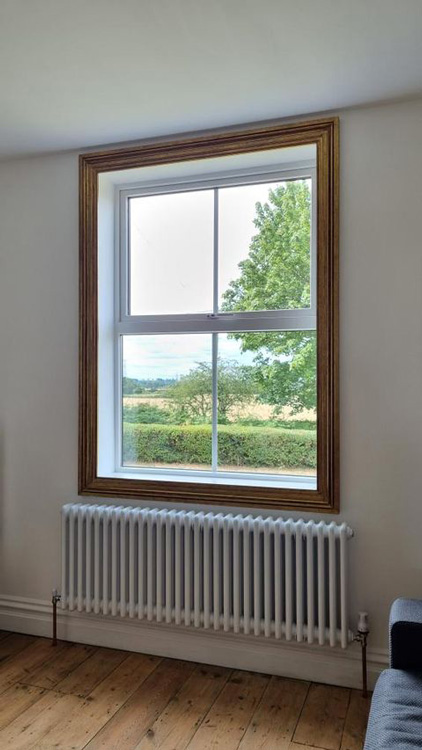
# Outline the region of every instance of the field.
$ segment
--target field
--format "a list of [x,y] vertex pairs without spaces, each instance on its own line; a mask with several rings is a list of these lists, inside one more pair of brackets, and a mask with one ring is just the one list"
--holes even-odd
[[[252,402],[247,405],[240,407],[235,407],[229,414],[231,421],[250,418],[264,421],[268,421],[274,419],[274,407],[268,404]],[[170,400],[164,397],[160,391],[156,391],[145,394],[139,394],[125,395],[123,399],[124,406],[148,405],[157,407],[163,409],[168,409],[170,405]],[[316,421],[316,415],[314,410],[304,410],[293,416],[289,408],[282,409],[277,418],[282,421],[309,421],[313,422]]]

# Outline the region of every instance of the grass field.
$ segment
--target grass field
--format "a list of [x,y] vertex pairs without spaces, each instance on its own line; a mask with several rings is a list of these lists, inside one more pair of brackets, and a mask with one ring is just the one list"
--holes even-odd
[[[265,422],[274,418],[274,407],[268,404],[263,404],[255,402],[251,402],[241,407],[234,408],[229,415],[230,421],[235,422],[240,419],[245,419],[249,418],[261,420]],[[139,395],[133,394],[124,396],[123,401],[123,406],[149,405],[164,409],[168,409],[171,403],[170,399],[166,399],[159,390]],[[316,413],[312,410],[303,410],[302,412],[292,415],[290,408],[283,408],[277,416],[277,420],[294,421],[316,421]]]

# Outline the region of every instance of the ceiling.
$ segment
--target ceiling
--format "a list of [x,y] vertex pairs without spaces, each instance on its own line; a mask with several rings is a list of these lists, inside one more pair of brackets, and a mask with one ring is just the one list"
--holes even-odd
[[166,134],[295,115],[422,94],[422,0],[0,0],[0,158],[32,153],[104,144]]

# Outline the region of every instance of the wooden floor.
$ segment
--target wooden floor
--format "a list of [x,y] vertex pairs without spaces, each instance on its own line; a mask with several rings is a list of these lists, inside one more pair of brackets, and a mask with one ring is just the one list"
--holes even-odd
[[0,633],[0,748],[11,750],[168,750],[206,750],[211,747],[226,750],[295,750],[309,746],[331,750],[361,750],[369,705],[358,691],[341,688],[145,655],[62,642],[54,649],[49,640],[18,634]]

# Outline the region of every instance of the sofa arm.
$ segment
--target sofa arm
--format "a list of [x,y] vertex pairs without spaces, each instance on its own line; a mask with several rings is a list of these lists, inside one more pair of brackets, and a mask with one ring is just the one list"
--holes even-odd
[[422,671],[422,601],[407,599],[397,599],[392,605],[390,613],[390,666],[395,669],[399,669],[415,671]]

